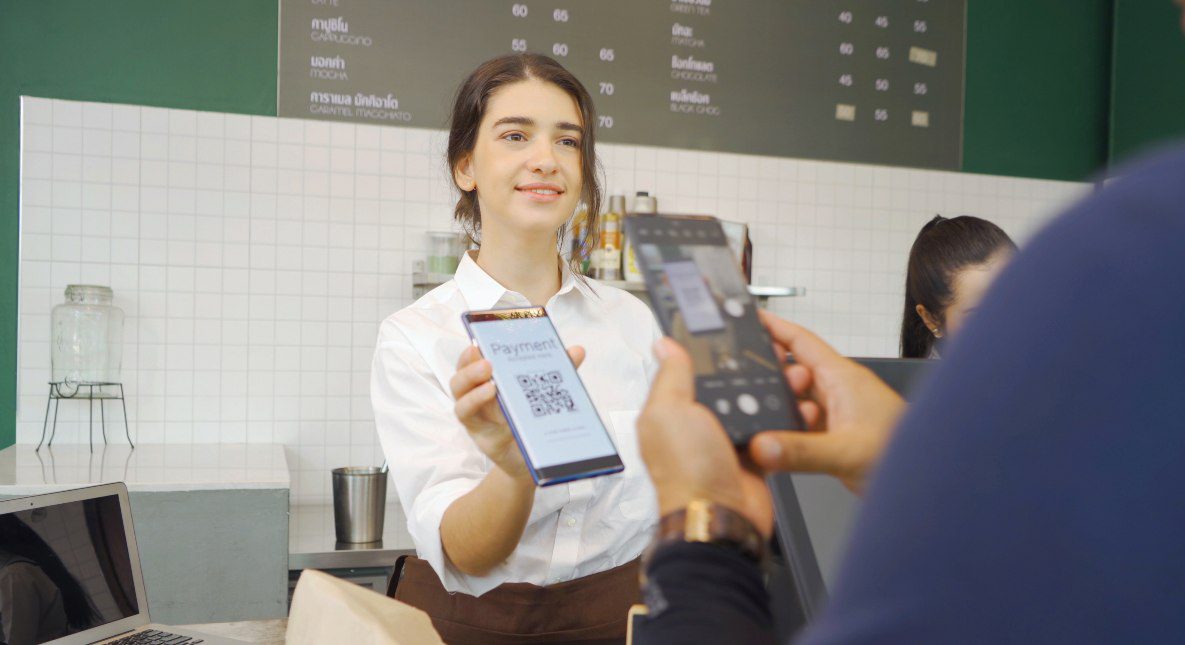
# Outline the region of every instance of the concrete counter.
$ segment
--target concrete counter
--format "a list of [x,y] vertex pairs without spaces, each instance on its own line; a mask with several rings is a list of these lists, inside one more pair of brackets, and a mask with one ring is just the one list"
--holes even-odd
[[127,484],[151,615],[158,622],[175,624],[221,622],[284,617],[287,609],[288,514],[290,481],[283,446],[269,444],[141,445],[133,450],[126,443],[97,446],[92,454],[87,445],[61,444],[35,452],[33,445],[15,445],[0,451],[0,498],[20,497],[119,481]]

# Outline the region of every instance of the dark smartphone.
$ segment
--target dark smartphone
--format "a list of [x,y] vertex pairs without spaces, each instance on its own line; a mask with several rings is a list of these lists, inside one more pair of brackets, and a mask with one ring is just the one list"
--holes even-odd
[[756,302],[750,293],[719,221],[709,217],[683,218],[664,216],[626,219],[626,229],[644,276],[649,297],[664,333],[679,342],[690,354],[695,365],[696,399],[715,413],[736,446],[745,445],[754,434],[767,430],[805,430],[795,397],[786,382],[780,358],[773,351],[771,339],[757,316]]
[[620,472],[624,467],[606,427],[595,409],[555,328],[542,307],[466,312],[461,316],[470,337],[491,364],[499,403],[535,482],[543,486]]

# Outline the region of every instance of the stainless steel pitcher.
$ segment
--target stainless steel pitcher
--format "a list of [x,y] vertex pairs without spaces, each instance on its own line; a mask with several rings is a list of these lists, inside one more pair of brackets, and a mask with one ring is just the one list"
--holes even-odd
[[345,543],[363,543],[376,542],[382,540],[386,497],[387,469],[376,467],[343,467],[332,470],[332,483],[336,540]]

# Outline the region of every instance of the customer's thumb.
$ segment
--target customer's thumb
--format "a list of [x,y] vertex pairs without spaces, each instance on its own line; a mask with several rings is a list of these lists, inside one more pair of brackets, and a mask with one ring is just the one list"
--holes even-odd
[[690,357],[680,345],[670,338],[662,337],[654,345],[654,352],[660,363],[659,369],[651,386],[649,401],[653,403],[689,403],[694,400],[695,393],[694,370]]

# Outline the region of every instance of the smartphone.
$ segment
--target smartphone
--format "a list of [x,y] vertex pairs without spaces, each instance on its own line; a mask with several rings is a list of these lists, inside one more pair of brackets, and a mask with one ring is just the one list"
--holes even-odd
[[528,307],[462,313],[463,322],[471,339],[491,365],[499,404],[536,484],[544,486],[620,472],[625,468],[613,443],[544,307]]
[[719,221],[709,217],[684,218],[664,216],[626,219],[627,234],[633,242],[636,259],[642,271],[651,303],[664,333],[679,342],[690,353],[695,369],[696,399],[715,414],[736,446],[746,445],[753,435],[766,430],[802,430],[806,427],[785,377],[781,358],[775,355],[770,336],[758,318],[756,305]]

